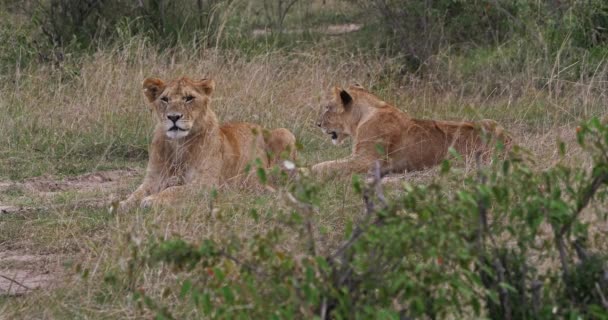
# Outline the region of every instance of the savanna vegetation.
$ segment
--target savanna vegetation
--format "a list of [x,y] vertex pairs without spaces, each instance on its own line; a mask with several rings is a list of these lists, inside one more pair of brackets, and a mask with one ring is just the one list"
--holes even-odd
[[[0,181],[0,318],[227,318],[529,319],[608,319],[608,227],[607,218],[608,150],[608,3],[602,0],[570,1],[474,0],[470,1],[356,0],[141,0],[0,0]],[[292,130],[299,141],[297,168],[290,173],[251,166],[266,188],[230,188],[202,190],[179,206],[136,210],[121,215],[108,212],[114,200],[122,199],[142,181],[154,120],[141,93],[141,82],[148,76],[170,79],[183,75],[214,78],[217,84],[212,107],[222,121],[245,121]],[[459,120],[495,119],[511,133],[516,144],[505,157],[497,156],[489,164],[453,154],[440,167],[381,179],[377,171],[320,182],[306,170],[316,163],[350,154],[349,144],[337,147],[314,124],[321,101],[334,85],[345,86],[356,81],[414,117]]]

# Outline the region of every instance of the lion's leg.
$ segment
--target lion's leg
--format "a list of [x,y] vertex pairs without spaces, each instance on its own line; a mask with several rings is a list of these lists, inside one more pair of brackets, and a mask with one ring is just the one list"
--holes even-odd
[[186,198],[188,194],[191,194],[194,190],[193,186],[189,185],[181,185],[179,186],[174,186],[167,188],[160,192],[152,195],[147,196],[141,200],[140,206],[143,208],[147,208],[153,206],[164,205],[168,205],[175,204],[178,200]]
[[370,158],[351,157],[342,159],[327,161],[314,165],[311,169],[313,173],[324,177],[324,176],[345,174],[360,173],[364,173],[368,171],[375,160]]
[[161,180],[150,177],[146,177],[143,182],[126,200],[119,202],[118,207],[119,212],[125,212],[133,208],[137,207],[144,198],[157,191],[160,189]]
[[160,192],[149,195],[142,199],[140,205],[143,208],[154,206],[159,206],[177,204],[177,203],[190,197],[195,194],[198,190],[202,190],[205,188],[209,188],[219,186],[219,177],[211,176],[213,177],[207,176],[185,185],[170,186]]
[[119,207],[121,211],[125,211],[136,206],[143,198],[149,194],[149,189],[145,184],[141,184],[126,200],[119,202]]

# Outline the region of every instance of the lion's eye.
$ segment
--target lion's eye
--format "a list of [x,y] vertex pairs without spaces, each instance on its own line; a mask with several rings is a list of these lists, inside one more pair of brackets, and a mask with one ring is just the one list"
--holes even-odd
[[170,102],[169,101],[169,98],[167,96],[163,96],[162,98],[161,96],[161,101],[165,102],[166,103]]
[[187,103],[192,102],[194,99],[194,97],[192,96],[187,96],[184,98]]

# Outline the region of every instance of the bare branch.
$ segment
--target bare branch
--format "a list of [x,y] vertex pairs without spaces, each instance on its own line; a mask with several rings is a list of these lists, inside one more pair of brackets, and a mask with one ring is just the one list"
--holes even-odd
[[567,252],[566,252],[564,240],[562,235],[557,232],[555,232],[555,241],[559,254],[560,262],[562,266],[564,273],[565,274],[569,272],[569,266],[567,256]]
[[286,197],[289,203],[298,211],[303,215],[306,220],[306,225],[307,231],[309,238],[309,243],[308,245],[310,254],[314,256],[318,255],[317,254],[316,247],[316,240],[315,240],[313,224],[312,219],[312,215],[315,211],[315,208],[310,204],[302,202],[295,198],[290,192],[286,192]]
[[509,320],[512,319],[510,299],[508,293],[507,289],[503,286],[499,285],[502,283],[506,283],[505,278],[505,269],[500,260],[497,256],[494,261],[494,267],[497,272],[498,279],[499,281],[498,285],[500,298],[501,303],[504,309],[504,313],[505,319]]
[[220,249],[218,252],[219,255],[224,257],[232,261],[238,265],[239,265],[251,272],[259,276],[264,276],[266,278],[267,274],[259,270],[259,269],[252,265],[237,258],[223,250]]
[[608,183],[608,173],[604,173],[595,177],[589,185],[585,187],[583,192],[577,202],[577,206],[575,210],[574,214],[567,223],[565,223],[559,231],[559,235],[562,236],[569,232],[571,227],[575,221],[577,221],[580,214],[588,205],[590,201],[595,195],[601,186]]

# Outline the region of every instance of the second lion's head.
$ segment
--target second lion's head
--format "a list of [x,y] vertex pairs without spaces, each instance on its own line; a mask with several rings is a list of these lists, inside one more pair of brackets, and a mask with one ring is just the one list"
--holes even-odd
[[165,131],[165,135],[170,139],[179,139],[201,130],[204,125],[204,118],[209,112],[209,106],[212,93],[215,87],[215,81],[208,79],[194,80],[186,77],[182,77],[166,83],[162,80],[157,78],[148,78],[143,81],[143,91],[157,118],[158,123]]
[[317,126],[326,134],[330,135],[333,144],[338,145],[351,134],[347,132],[347,131],[354,102],[353,97],[347,90],[338,87],[334,87],[330,94],[330,98],[321,105],[319,112],[319,117],[317,121]]

